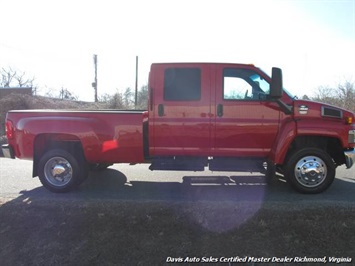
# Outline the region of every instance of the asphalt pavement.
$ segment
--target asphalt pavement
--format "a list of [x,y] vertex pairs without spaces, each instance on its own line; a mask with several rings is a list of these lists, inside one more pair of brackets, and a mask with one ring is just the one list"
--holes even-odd
[[89,177],[76,191],[62,194],[55,194],[43,188],[38,178],[32,178],[32,161],[0,158],[0,200],[5,201],[16,199],[24,200],[29,199],[57,201],[64,200],[82,201],[95,200],[113,201],[122,200],[147,201],[215,201],[219,202],[228,201],[253,203],[257,204],[274,203],[286,203],[309,207],[321,205],[348,204],[355,205],[355,168],[349,169],[338,167],[335,181],[329,189],[321,194],[311,195],[306,195],[296,192],[281,178],[270,184],[266,184],[264,176],[259,173],[219,172],[212,172],[207,170],[203,172],[171,171],[150,171],[147,164],[136,165],[118,164],[112,166],[106,170],[99,172],[92,172]]

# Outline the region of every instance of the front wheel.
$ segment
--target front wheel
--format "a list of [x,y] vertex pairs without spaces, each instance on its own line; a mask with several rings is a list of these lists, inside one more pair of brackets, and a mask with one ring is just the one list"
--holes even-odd
[[324,191],[331,185],[334,180],[335,176],[335,164],[330,156],[324,151],[320,149],[314,148],[305,148],[298,151],[291,155],[289,159],[285,168],[285,175],[287,179],[290,183],[293,188],[298,191],[302,193],[313,194],[320,193]]
[[47,152],[42,156],[38,164],[38,172],[39,178],[43,186],[53,192],[57,193],[70,191],[74,189],[87,177],[88,173],[84,160],[75,157],[67,151],[59,149],[55,149]]

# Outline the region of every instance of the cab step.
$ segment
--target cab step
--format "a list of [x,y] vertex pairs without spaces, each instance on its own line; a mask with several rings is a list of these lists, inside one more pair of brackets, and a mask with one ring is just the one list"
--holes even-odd
[[198,158],[192,157],[194,158],[182,157],[170,157],[166,158],[162,157],[164,158],[157,158],[153,159],[151,164],[149,168],[151,170],[165,170],[186,171],[203,171],[205,170],[205,166],[207,166],[207,158]]
[[265,171],[264,164],[265,159],[256,159],[252,158],[248,159],[242,158],[233,158],[217,157],[219,158],[215,158],[209,162],[209,170],[214,171],[229,171],[250,172],[261,172]]

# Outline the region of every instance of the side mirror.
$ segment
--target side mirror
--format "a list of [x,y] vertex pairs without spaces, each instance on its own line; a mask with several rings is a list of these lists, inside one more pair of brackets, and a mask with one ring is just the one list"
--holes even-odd
[[284,113],[288,115],[292,114],[293,110],[292,106],[286,104],[279,99],[282,97],[283,90],[282,81],[282,72],[280,68],[272,68],[272,79],[270,89],[270,98],[276,100],[276,102]]
[[270,97],[274,99],[278,99],[282,97],[283,90],[282,81],[282,70],[279,68],[273,67],[272,70],[272,78],[270,90]]

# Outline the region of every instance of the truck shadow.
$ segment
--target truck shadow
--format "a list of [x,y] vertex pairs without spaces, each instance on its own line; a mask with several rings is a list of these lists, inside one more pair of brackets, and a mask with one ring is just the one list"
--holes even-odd
[[[78,196],[98,198],[106,198],[132,200],[146,200],[201,201],[205,200],[210,201],[223,201],[227,200],[238,201],[262,201],[271,191],[269,186],[267,185],[263,176],[254,176],[250,177],[244,176],[182,176],[181,182],[168,182],[144,181],[144,176],[138,181],[129,181],[123,173],[114,169],[108,169],[100,173],[92,173],[87,181],[81,186],[77,192]],[[281,190],[286,191],[290,190],[283,182],[277,182],[276,186]]]
[[271,184],[267,184],[264,175],[244,176],[237,176],[233,175],[229,176],[182,176],[182,182],[164,182],[144,181],[144,173],[139,181],[129,181],[123,173],[117,170],[109,168],[103,171],[91,173],[88,179],[75,191],[63,194],[58,194],[52,193],[41,187],[28,191],[21,191],[24,198],[39,199],[47,198],[67,200],[123,200],[146,201],[218,201],[253,202],[263,203],[268,202],[286,202],[299,204],[308,200],[314,200],[322,202],[355,202],[355,179],[337,178],[329,189],[322,193],[314,195],[301,194],[294,191],[285,180],[280,179],[274,180]]

